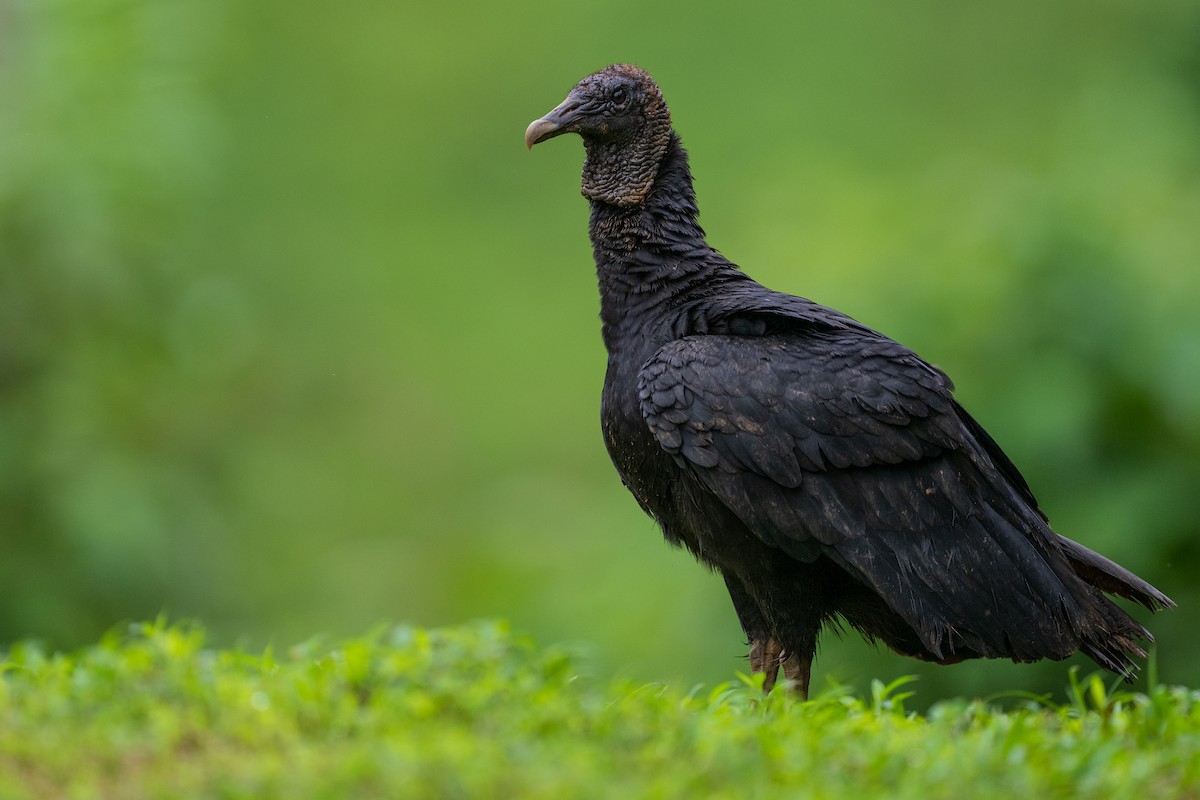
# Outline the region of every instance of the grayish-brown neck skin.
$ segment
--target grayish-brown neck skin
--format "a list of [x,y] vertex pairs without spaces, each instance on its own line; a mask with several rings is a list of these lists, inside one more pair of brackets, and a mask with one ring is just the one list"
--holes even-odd
[[652,189],[662,161],[673,134],[668,127],[665,136],[650,130],[640,130],[636,140],[601,141],[585,138],[584,143],[587,154],[583,167],[581,193],[594,202],[627,208],[643,203]]

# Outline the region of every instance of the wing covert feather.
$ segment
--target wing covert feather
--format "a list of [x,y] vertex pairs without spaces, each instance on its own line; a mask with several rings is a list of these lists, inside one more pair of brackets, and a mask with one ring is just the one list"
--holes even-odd
[[945,377],[909,351],[892,341],[869,339],[851,331],[765,337],[697,336],[676,340],[663,347],[641,368],[639,395],[643,416],[659,443],[668,452],[701,467],[717,467],[734,473],[748,470],[790,489],[799,486],[806,473],[918,460],[960,446],[961,428]]

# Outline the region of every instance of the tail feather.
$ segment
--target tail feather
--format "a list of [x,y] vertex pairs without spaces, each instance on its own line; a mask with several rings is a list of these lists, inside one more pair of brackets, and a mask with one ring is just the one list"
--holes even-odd
[[1175,607],[1175,602],[1151,585],[1128,570],[1099,554],[1069,539],[1060,535],[1057,540],[1075,573],[1086,582],[1105,592],[1134,601],[1153,611]]
[[1152,611],[1174,607],[1174,601],[1132,572],[1099,554],[1065,537],[1058,536],[1057,541],[1071,568],[1082,581],[1090,585],[1095,623],[1090,634],[1085,636],[1080,649],[1100,665],[1123,676],[1126,681],[1132,681],[1139,667],[1135,658],[1144,659],[1147,655],[1140,642],[1153,642],[1153,637],[1149,631],[1106,597],[1105,592],[1139,603]]
[[1139,669],[1138,659],[1145,659],[1147,654],[1141,643],[1153,641],[1153,637],[1148,630],[1107,598],[1097,588],[1089,587],[1092,597],[1090,612],[1091,622],[1083,635],[1080,649],[1102,667],[1119,674],[1128,682],[1133,680]]

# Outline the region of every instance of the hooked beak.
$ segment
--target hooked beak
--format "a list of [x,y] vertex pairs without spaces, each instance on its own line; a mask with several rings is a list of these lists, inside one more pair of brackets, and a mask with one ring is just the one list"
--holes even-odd
[[532,122],[528,127],[525,133],[525,144],[530,151],[534,145],[553,137],[573,130],[570,126],[582,105],[574,96],[569,95],[564,101],[546,115]]

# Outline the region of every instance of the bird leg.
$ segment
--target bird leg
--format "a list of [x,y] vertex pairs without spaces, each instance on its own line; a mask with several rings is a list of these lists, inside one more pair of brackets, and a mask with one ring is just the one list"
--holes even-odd
[[809,686],[811,675],[811,657],[805,658],[797,653],[783,653],[782,667],[785,679],[792,683],[792,688],[802,700],[807,700],[809,696]]
[[764,693],[769,693],[775,686],[780,668],[783,668],[784,678],[792,683],[792,689],[797,692],[802,699],[807,699],[811,670],[811,658],[805,659],[797,654],[787,652],[781,643],[772,637],[751,640],[749,657],[752,673],[765,672],[763,687]]
[[775,673],[778,667],[778,657],[782,647],[772,638],[765,639],[751,639],[749,657],[752,674],[756,674],[767,670],[767,663],[770,662],[774,668],[766,674],[764,681],[764,691],[769,692],[775,681]]

